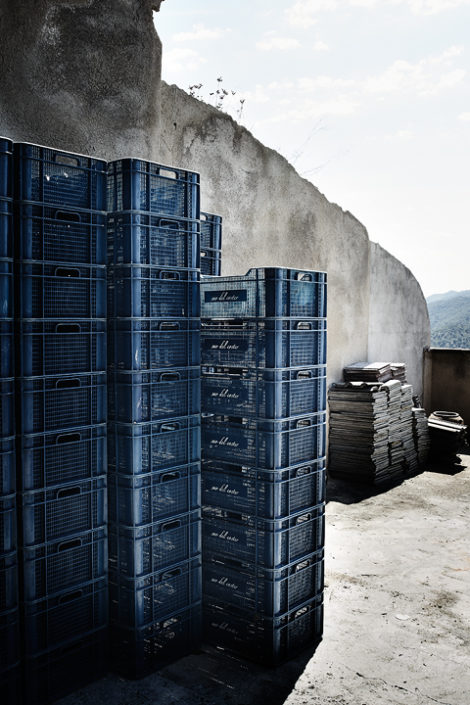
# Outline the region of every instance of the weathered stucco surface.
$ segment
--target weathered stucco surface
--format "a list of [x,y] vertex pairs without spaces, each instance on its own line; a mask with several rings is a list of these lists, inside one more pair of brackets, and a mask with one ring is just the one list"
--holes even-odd
[[220,213],[224,218],[223,273],[244,273],[250,266],[277,265],[327,270],[329,278],[329,379],[340,379],[343,365],[366,358],[405,359],[416,393],[421,393],[422,347],[430,341],[426,306],[418,285],[411,273],[381,248],[370,244],[366,229],[353,216],[327,200],[312,184],[301,178],[282,156],[260,144],[252,135],[226,115],[194,99],[176,87],[160,83],[161,45],[152,25],[152,9],[159,9],[159,0],[18,0],[0,0],[1,63],[0,86],[0,132],[15,140],[36,142],[74,151],[99,155],[107,159],[134,156],[201,171],[202,208]]
[[412,274],[405,266],[376,243],[370,243],[370,295],[369,318],[369,359],[380,360],[403,361],[407,364],[408,380],[412,382],[416,394],[422,395],[423,349],[430,344],[430,326],[427,306],[421,288]]

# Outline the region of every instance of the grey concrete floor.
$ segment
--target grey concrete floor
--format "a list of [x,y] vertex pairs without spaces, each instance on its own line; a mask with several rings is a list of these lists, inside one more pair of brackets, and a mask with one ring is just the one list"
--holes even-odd
[[327,509],[325,627],[323,640],[315,651],[311,649],[278,669],[266,669],[210,649],[183,659],[140,681],[133,682],[111,675],[60,701],[60,705],[201,705],[403,705],[470,705],[470,456],[462,456],[463,468],[453,474],[439,471],[426,472],[385,491],[374,494],[366,489],[352,488],[340,481],[330,481]]

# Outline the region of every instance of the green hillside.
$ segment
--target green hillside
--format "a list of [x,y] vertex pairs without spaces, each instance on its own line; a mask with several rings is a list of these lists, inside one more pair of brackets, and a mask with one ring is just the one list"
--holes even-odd
[[456,348],[470,348],[470,290],[459,292],[449,292],[428,297],[427,302],[431,325],[431,345],[435,347]]

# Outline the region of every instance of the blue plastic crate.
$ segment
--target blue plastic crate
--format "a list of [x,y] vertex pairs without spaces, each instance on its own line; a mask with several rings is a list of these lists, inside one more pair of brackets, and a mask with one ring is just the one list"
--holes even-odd
[[200,215],[200,174],[136,159],[124,159],[108,163],[108,211],[146,211],[154,215],[166,216],[198,220]]
[[76,375],[72,376],[24,378],[18,383],[18,401],[21,413],[21,424],[20,433],[25,434],[41,433],[97,424],[106,422],[106,403],[107,389],[105,373],[90,375]]
[[189,317],[196,318],[200,315],[200,277],[199,270],[186,270],[168,269],[164,270],[153,267],[145,267],[134,265],[125,265],[108,269],[108,313],[109,317],[166,318],[174,317],[179,318]]
[[255,564],[249,564],[227,558],[218,560],[216,556],[211,556],[203,565],[204,581],[203,585],[204,599],[212,601],[255,613],[259,615],[278,616],[289,611],[322,593],[324,586],[324,567],[323,552],[319,551],[300,561],[276,570],[261,569]]
[[320,595],[304,605],[278,617],[271,618],[267,617],[261,618],[247,611],[235,610],[232,606],[209,602],[204,604],[204,639],[218,647],[266,665],[273,666],[293,657],[306,647],[315,645],[320,641],[323,631],[323,603]]
[[162,320],[156,319],[118,319],[110,320],[108,324],[108,367],[112,370],[122,370],[137,371],[156,370],[168,367],[174,368],[178,367],[195,366],[200,364],[200,319],[183,319]]
[[19,440],[21,447],[21,467],[19,475],[20,486],[22,491],[37,490],[60,485],[62,487],[69,484],[91,479],[106,473],[107,465],[107,424],[93,426],[79,428],[56,433],[50,433],[34,435],[24,435]]
[[16,490],[16,464],[15,441],[15,436],[7,438],[0,438],[0,496],[5,496],[14,494]]
[[201,211],[200,215],[201,227],[201,248],[207,249],[218,250],[222,249],[222,216]]
[[106,527],[57,541],[30,547],[24,547],[21,552],[23,575],[23,600],[33,601],[68,591],[75,587],[106,576],[108,568],[107,533]]
[[108,427],[108,459],[110,471],[114,471],[124,475],[134,476],[171,469],[200,461],[201,457],[200,424],[200,415],[193,415],[159,423],[147,424],[116,424],[110,423]]
[[109,523],[109,570],[119,573],[122,577],[139,578],[151,574],[163,569],[199,556],[201,552],[201,514],[199,510],[171,517],[159,522],[135,528]]
[[202,275],[209,276],[221,276],[221,260],[222,254],[220,250],[206,249],[201,248],[200,257],[200,270]]
[[214,320],[201,320],[201,360],[203,365],[212,366],[244,367],[253,368],[275,368],[308,367],[326,364],[327,323],[322,319],[299,320],[281,319],[259,319],[234,321]]
[[111,632],[112,658],[113,668],[121,675],[128,678],[141,678],[152,673],[161,666],[174,659],[178,659],[200,648],[202,633],[202,614],[201,603],[197,603],[173,615],[143,627],[131,629],[112,627]]
[[110,617],[111,623],[123,627],[142,627],[164,619],[202,600],[202,579],[201,560],[199,556],[198,558],[178,564],[144,577],[136,579],[126,579],[111,570],[109,577],[110,607]]
[[105,372],[107,363],[107,355],[106,348],[107,342],[106,321],[97,319],[88,319],[84,320],[60,321],[42,320],[20,320],[18,324],[19,340],[17,355],[17,375],[23,377]]
[[[0,672],[16,666],[20,658],[20,647],[19,618],[18,608],[1,613],[0,616]],[[2,703],[3,701],[3,692],[2,694]]]
[[[0,259],[12,259],[14,255],[13,215],[13,206],[11,201],[0,198]],[[1,161],[1,154],[0,156],[0,163]]]
[[254,418],[277,419],[298,416],[326,410],[326,365],[315,368],[276,370],[237,368],[202,367],[201,388],[202,408],[205,413],[239,416]]
[[196,221],[190,221],[174,218],[156,217],[144,212],[120,212],[108,214],[108,264],[112,266],[125,264],[146,265],[157,267],[165,267],[194,269],[199,268],[199,256],[200,224]]
[[44,705],[75,691],[91,682],[104,676],[108,668],[109,640],[108,629],[101,629],[60,647],[25,660],[23,666],[24,681],[23,686],[25,702],[31,705]]
[[108,479],[109,520],[117,524],[136,527],[156,522],[166,518],[201,508],[201,471],[199,462],[191,465],[174,468],[157,473],[151,473],[135,477],[109,472]]
[[[18,556],[16,550],[11,553],[0,557],[0,614],[14,609],[18,607]],[[1,663],[0,670],[4,666]]]
[[13,283],[13,261],[10,259],[2,259],[0,262],[0,319],[11,319],[14,314]]
[[218,459],[228,463],[236,463],[261,469],[273,470],[287,468],[294,465],[319,459],[325,455],[326,437],[326,412],[311,415],[276,421],[252,420],[244,418],[209,416],[202,418],[201,439],[204,459]]
[[207,558],[214,555],[231,558],[242,562],[255,563],[264,568],[280,568],[303,559],[307,556],[322,549],[324,545],[324,504],[281,520],[269,520],[222,509],[204,507],[202,530],[203,538],[203,555]]
[[2,667],[0,674],[0,691],[2,694],[2,702],[6,705],[19,705],[23,702],[22,697],[22,690],[21,669],[19,663],[12,667],[7,667],[5,671]]
[[199,413],[201,409],[200,382],[200,367],[187,367],[181,368],[158,370],[154,372],[125,372],[111,373],[108,377],[108,420],[126,423],[143,422],[153,422],[181,416],[186,416]]
[[208,278],[203,281],[201,288],[201,298],[202,318],[252,318],[277,317],[310,318],[326,317],[326,297],[327,273],[308,270],[298,270],[278,267],[276,268],[252,268],[243,276],[226,276],[215,279]]
[[73,210],[67,207],[57,208],[42,204],[19,204],[17,217],[18,227],[18,248],[17,255],[19,259],[73,264],[106,265],[106,215],[98,212]]
[[11,378],[15,376],[14,357],[14,335],[13,320],[1,320],[0,316],[0,379]]
[[26,143],[15,143],[14,148],[17,170],[17,200],[22,201],[37,202],[72,209],[106,211],[106,178],[107,166],[105,161],[81,155]]
[[14,396],[15,392],[14,385],[14,379],[4,379],[0,378],[0,441],[5,438],[13,436],[15,433],[15,411]]
[[38,544],[47,543],[100,528],[107,523],[107,476],[105,475],[94,479],[57,488],[23,493],[19,495],[21,499],[22,519],[22,540],[23,546],[34,546]]
[[6,138],[0,137],[0,198],[4,199],[6,198],[11,199],[13,196],[13,142]]
[[231,511],[271,519],[284,518],[321,503],[326,500],[326,463],[324,458],[307,464],[302,464],[283,470],[265,471],[213,461],[205,461],[202,466],[202,493],[203,505],[217,507]]
[[18,267],[17,294],[18,314],[21,318],[79,319],[106,318],[106,268],[102,266],[98,267],[19,262]]
[[17,515],[16,494],[9,495],[0,497],[0,557],[17,550]]
[[26,658],[35,656],[46,650],[70,643],[94,630],[104,628],[108,625],[108,590],[107,579],[103,579],[75,587],[69,591],[31,602],[23,602],[24,650]]

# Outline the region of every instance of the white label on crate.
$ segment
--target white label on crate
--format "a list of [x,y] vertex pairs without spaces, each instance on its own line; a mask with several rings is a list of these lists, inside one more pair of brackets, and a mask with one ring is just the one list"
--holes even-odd
[[233,351],[247,351],[249,342],[240,337],[236,337],[229,339],[224,339],[218,338],[204,338],[204,349],[208,350]]
[[211,532],[211,537],[213,538],[217,538],[225,541],[234,543],[238,543],[239,541],[238,537],[229,534],[227,530],[224,530],[219,532],[215,531]]
[[226,577],[219,577],[221,578],[212,577],[211,579],[211,583],[234,591],[238,591],[239,589],[239,585],[233,582],[229,582],[229,579]]
[[216,398],[232,400],[237,400],[240,398],[240,394],[232,391],[228,388],[224,388],[219,391],[213,391],[210,396],[213,398]]
[[230,488],[230,487],[227,483],[219,486],[215,485],[211,485],[210,491],[213,491],[228,495],[234,496],[238,496],[239,495],[239,491],[238,490],[234,488]]
[[215,447],[240,448],[239,442],[233,440],[231,441],[226,435],[218,439],[211,439],[210,446]]
[[226,290],[206,291],[204,299],[206,303],[221,303],[240,302],[247,301],[247,289],[241,289],[239,290]]

